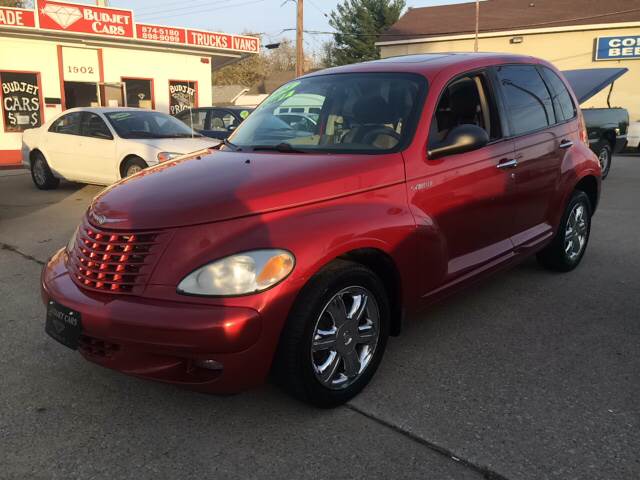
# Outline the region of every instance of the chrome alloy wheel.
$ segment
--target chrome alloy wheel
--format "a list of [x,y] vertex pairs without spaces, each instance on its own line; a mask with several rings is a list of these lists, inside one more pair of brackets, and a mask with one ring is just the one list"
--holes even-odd
[[144,169],[140,166],[135,164],[128,167],[126,174],[127,178],[129,176],[131,176],[143,170]]
[[598,158],[601,168],[601,172],[606,172],[609,166],[610,160],[610,151],[606,148],[602,148],[599,153]]
[[45,165],[44,161],[40,159],[34,163],[33,168],[33,175],[38,185],[44,185],[46,182],[46,176]]
[[585,205],[581,203],[577,203],[572,209],[569,215],[565,229],[565,239],[564,248],[567,259],[573,262],[578,258],[584,249],[586,244],[588,231],[588,222],[587,213]]
[[346,388],[357,380],[367,368],[373,358],[379,340],[380,324],[380,314],[378,305],[372,293],[364,287],[352,286],[343,289],[334,295],[326,304],[316,322],[313,333],[311,348],[311,359],[314,372],[318,381],[325,387],[335,390]]

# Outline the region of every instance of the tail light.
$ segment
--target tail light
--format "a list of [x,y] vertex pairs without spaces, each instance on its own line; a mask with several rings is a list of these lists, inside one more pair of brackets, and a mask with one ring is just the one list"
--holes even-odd
[[588,146],[589,146],[588,135],[585,122],[584,117],[580,109],[578,109],[579,131],[580,140]]

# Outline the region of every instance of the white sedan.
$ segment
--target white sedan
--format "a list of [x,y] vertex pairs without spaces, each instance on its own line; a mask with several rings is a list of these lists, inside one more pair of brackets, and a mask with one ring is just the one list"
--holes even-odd
[[22,148],[22,164],[31,171],[34,184],[41,189],[52,189],[57,187],[61,178],[77,182],[108,185],[148,167],[184,154],[209,148],[219,144],[219,140],[204,137],[173,117],[160,112],[133,108],[74,108],[63,112],[52,120],[37,128],[27,130],[23,133]]

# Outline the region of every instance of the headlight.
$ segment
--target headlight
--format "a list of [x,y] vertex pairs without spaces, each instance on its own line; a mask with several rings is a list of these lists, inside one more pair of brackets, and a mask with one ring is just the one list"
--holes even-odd
[[178,293],[214,296],[230,296],[256,293],[268,289],[286,278],[293,269],[295,262],[294,255],[284,250],[271,249],[251,251],[230,256],[206,265],[187,275],[177,286]]
[[182,155],[182,153],[172,152],[159,152],[157,156],[157,160],[160,162],[164,162],[172,159],[181,155]]
[[73,249],[75,245],[77,236],[79,231],[79,227],[76,227],[66,247],[67,254],[68,253],[70,253]]

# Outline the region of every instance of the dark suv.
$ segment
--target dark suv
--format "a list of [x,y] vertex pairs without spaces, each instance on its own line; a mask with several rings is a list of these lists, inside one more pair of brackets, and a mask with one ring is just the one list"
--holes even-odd
[[222,140],[228,137],[253,110],[253,108],[237,107],[232,106],[228,107],[203,107],[185,110],[176,115],[177,118],[201,134],[205,136]]

